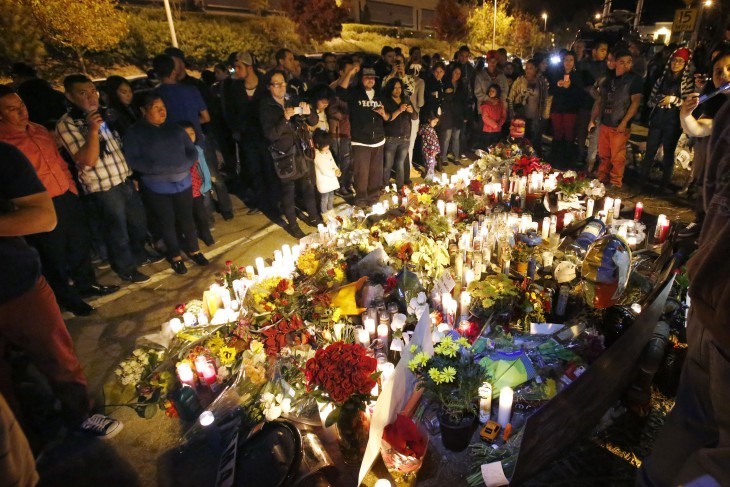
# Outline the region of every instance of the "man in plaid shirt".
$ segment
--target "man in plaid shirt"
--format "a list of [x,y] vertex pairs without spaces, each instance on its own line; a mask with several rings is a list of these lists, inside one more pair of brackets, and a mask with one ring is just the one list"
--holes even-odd
[[117,134],[105,123],[99,101],[99,94],[91,80],[84,75],[74,74],[64,78],[65,95],[71,106],[70,110],[59,119],[56,128],[56,136],[60,145],[66,149],[75,162],[79,180],[87,198],[96,208],[101,218],[112,267],[123,280],[134,282],[145,282],[150,278],[137,270],[137,266],[150,259],[144,247],[147,231],[146,215],[140,197],[129,177],[131,173],[121,149],[121,142]]

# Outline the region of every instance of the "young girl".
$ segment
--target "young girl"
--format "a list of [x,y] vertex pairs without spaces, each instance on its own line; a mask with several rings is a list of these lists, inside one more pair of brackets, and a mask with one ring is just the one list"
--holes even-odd
[[327,132],[321,129],[316,129],[313,135],[313,139],[315,150],[314,164],[316,179],[316,187],[321,196],[321,212],[323,217],[333,210],[334,193],[340,186],[338,180],[341,174],[330,151],[330,147],[332,140],[332,136]]
[[488,98],[480,107],[483,123],[482,143],[483,149],[488,149],[490,146],[499,142],[502,127],[506,120],[506,105],[501,99],[501,90],[498,84],[492,84],[488,89],[487,94]]
[[419,129],[419,135],[421,136],[423,160],[427,171],[425,178],[426,181],[432,181],[434,178],[434,170],[437,160],[437,156],[440,152],[440,143],[435,128],[439,121],[438,115],[431,110],[424,116],[424,122]]
[[[193,215],[198,236],[207,246],[213,245],[215,241],[212,235],[209,224],[208,213],[205,203],[205,196],[211,189],[211,177],[202,148],[196,144],[196,148],[198,152],[198,160],[191,168],[193,199]],[[177,124],[183,127],[194,144],[196,140],[196,134],[193,125],[187,121],[182,121]]]

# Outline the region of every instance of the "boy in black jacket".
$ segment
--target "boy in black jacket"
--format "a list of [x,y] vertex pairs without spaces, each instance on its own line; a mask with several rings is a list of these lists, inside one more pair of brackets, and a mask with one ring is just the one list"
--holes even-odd
[[338,96],[349,104],[351,126],[353,173],[354,171],[355,202],[357,206],[364,207],[376,203],[383,188],[383,149],[385,142],[384,122],[390,119],[389,115],[385,112],[381,99],[375,92],[376,78],[375,70],[367,67],[362,69],[361,83],[354,87],[349,87],[352,76],[361,70],[359,65],[355,64],[344,76],[337,89]]

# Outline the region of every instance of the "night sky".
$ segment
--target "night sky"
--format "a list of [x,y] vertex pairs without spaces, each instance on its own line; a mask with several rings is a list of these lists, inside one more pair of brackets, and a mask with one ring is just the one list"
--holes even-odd
[[[542,11],[548,11],[549,21],[568,21],[572,19],[564,16],[572,14],[585,19],[589,16],[602,11],[603,7],[603,2],[599,0],[588,1],[584,0],[559,0],[555,1],[543,0],[512,0],[512,5],[526,10],[539,17]],[[652,24],[658,21],[672,21],[675,9],[684,8],[684,3],[680,0],[645,0],[641,18],[641,24]],[[622,9],[634,12],[637,4],[636,0],[613,0],[612,5],[612,10]]]

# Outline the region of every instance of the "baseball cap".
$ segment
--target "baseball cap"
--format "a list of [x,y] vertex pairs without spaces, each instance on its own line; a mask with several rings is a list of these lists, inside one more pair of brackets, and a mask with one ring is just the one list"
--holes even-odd
[[254,66],[255,64],[253,56],[250,52],[246,51],[237,51],[239,52],[234,52],[229,55],[228,60],[228,64],[233,67],[235,61],[239,61],[244,64],[248,66]]

